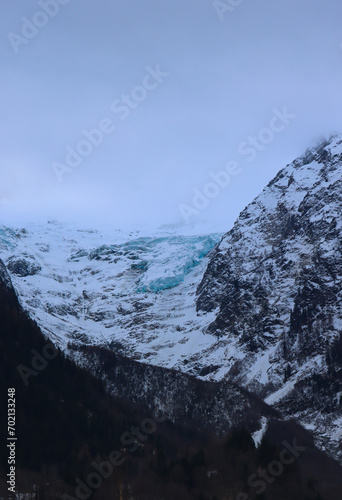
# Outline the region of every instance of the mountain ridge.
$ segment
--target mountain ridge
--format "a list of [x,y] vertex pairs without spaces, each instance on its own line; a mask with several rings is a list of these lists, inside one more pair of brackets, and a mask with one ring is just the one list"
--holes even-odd
[[68,351],[68,342],[81,346],[98,346],[151,365],[175,369],[204,380],[216,382],[225,380],[245,387],[288,416],[295,418],[313,432],[321,447],[341,460],[342,394],[340,340],[342,325],[342,239],[341,202],[342,136],[334,136],[312,148],[281,170],[242,212],[228,234],[182,237],[170,231],[147,237],[136,232],[128,234],[114,233],[106,237],[94,230],[80,231],[55,223],[39,227],[37,235],[29,228],[15,231],[9,228],[0,230],[0,247],[11,279],[23,305],[40,325],[46,335],[60,343],[69,355],[75,355],[75,348]]
[[[342,420],[342,409],[340,403],[341,385],[340,381],[341,357],[332,362],[329,352],[340,337],[342,325],[341,289],[342,285],[341,219],[342,203],[342,137],[335,136],[317,147],[309,149],[303,156],[282,169],[255,200],[244,209],[230,231],[224,235],[221,242],[215,249],[201,283],[197,290],[197,310],[210,312],[215,309],[220,309],[207,331],[221,338],[229,338],[228,345],[234,345],[245,354],[243,360],[232,359],[229,377],[254,390],[268,402],[277,405],[313,429],[322,446],[324,440],[329,441],[329,433],[336,438],[330,445],[341,458],[340,435]],[[337,373],[329,391],[335,409],[327,414],[315,399],[312,380],[315,376],[330,377],[333,370]],[[306,398],[306,405],[296,405],[295,394]],[[292,392],[292,405],[279,403]],[[315,414],[310,416],[310,406],[316,409]],[[302,386],[302,391],[296,392],[296,385]],[[303,386],[307,388],[308,394],[304,397]],[[316,428],[315,419],[320,422]]]

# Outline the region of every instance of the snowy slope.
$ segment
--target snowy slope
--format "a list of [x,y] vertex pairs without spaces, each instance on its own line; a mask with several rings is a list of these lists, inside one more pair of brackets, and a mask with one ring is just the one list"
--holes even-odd
[[[103,232],[79,229],[54,222],[17,230],[0,228],[0,256],[4,261],[23,306],[38,323],[46,335],[54,339],[66,350],[68,342],[109,347],[115,352],[146,363],[176,369],[211,381],[230,380],[254,391],[289,417],[294,416],[315,433],[318,444],[342,460],[341,437],[342,407],[342,361],[339,340],[342,329],[342,137],[332,137],[282,169],[257,198],[242,212],[229,233],[196,235],[165,228],[156,232],[122,231]],[[262,422],[262,433],[266,424]]]
[[317,147],[307,151],[305,155],[281,170],[262,192],[240,215],[231,231],[225,235],[213,254],[198,290],[197,310],[204,312],[219,311],[207,331],[226,342],[231,352],[228,377],[256,392],[289,416],[294,416],[314,431],[321,445],[342,457],[341,434],[342,407],[340,398],[335,396],[342,390],[342,360],[340,346],[342,319],[342,137],[335,137]]
[[[6,228],[0,229],[0,253],[6,263],[23,306],[37,322],[45,334],[55,339],[65,349],[69,341],[78,341],[82,344],[97,344],[110,346],[114,349],[133,358],[168,367],[186,366],[188,355],[200,357],[203,351],[211,349],[216,343],[216,339],[210,335],[203,335],[203,329],[214,319],[213,315],[196,313],[195,293],[208,261],[208,254],[220,239],[221,235],[183,236],[170,232],[162,231],[151,237],[138,232],[126,233],[119,230],[106,235],[94,230],[80,230],[75,227],[52,222],[45,225],[31,226],[17,230]],[[198,373],[206,360],[199,365],[193,364],[185,370]]]

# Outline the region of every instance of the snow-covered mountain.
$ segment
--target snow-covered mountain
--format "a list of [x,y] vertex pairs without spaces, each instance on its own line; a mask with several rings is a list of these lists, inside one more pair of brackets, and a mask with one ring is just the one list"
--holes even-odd
[[68,342],[74,343],[69,352],[81,363],[86,363],[81,346],[97,345],[110,348],[115,352],[151,365],[173,368],[212,381],[228,380],[255,392],[287,416],[294,417],[312,431],[321,447],[342,460],[342,350],[341,346],[342,306],[342,218],[342,137],[336,136],[312,149],[279,172],[258,197],[242,212],[231,230],[223,236],[219,234],[191,236],[164,229],[154,234],[115,232],[105,234],[55,223],[18,229],[0,228],[0,257],[4,260],[22,304],[47,335],[56,340],[66,351]]
[[[44,225],[34,225],[18,230],[0,228],[0,250],[23,306],[37,322],[45,334],[53,338],[65,349],[69,341],[110,346],[115,350],[132,358],[167,367],[186,367],[186,371],[199,374],[206,363],[205,359],[187,366],[189,356],[200,358],[206,350],[212,349],[218,340],[211,335],[204,335],[203,330],[215,317],[211,314],[196,314],[195,294],[208,262],[208,254],[221,238],[220,234],[196,236],[179,235],[172,231],[161,231],[151,236],[138,232],[115,231],[107,235],[93,230],[82,230],[54,222]],[[208,355],[208,365],[212,361]]]
[[218,312],[207,330],[227,345],[228,355],[225,365],[230,367],[228,377],[253,390],[280,409],[288,416],[294,416],[314,432],[322,447],[332,450],[335,455],[342,456],[342,358],[341,354],[342,308],[342,137],[334,137],[316,148],[308,150],[305,155],[281,170],[262,192],[240,215],[234,226],[215,249],[198,290],[197,311],[204,313]]

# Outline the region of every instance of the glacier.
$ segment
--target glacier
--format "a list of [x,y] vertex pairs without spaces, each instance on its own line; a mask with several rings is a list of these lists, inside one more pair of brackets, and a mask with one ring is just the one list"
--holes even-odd
[[[173,230],[161,229],[151,236],[139,230],[129,232],[118,230],[105,233],[89,229],[80,229],[75,225],[52,221],[47,224],[32,224],[20,229],[1,228],[0,235],[1,256],[5,262],[22,305],[39,325],[46,336],[53,339],[67,352],[69,342],[107,346],[135,359],[147,361],[152,364],[175,367],[197,375],[204,366],[200,360],[203,349],[211,349],[217,340],[210,335],[204,335],[203,330],[213,319],[212,315],[203,315],[196,312],[195,292],[207,264],[211,250],[221,241],[222,233],[198,235],[178,234]],[[197,361],[188,363],[188,357],[197,353]],[[215,364],[213,360],[208,359],[208,364]]]
[[331,362],[342,328],[342,242],[341,199],[342,137],[335,136],[313,148],[281,170],[255,199],[242,211],[229,233],[192,234],[165,227],[155,231],[98,231],[51,221],[46,224],[28,225],[20,229],[0,227],[0,253],[22,305],[50,339],[54,340],[66,353],[77,358],[77,346],[102,346],[142,363],[174,369],[210,381],[231,381],[254,392],[289,418],[294,418],[313,432],[317,443],[336,458],[342,460],[342,449],[340,444],[342,411],[339,361]]

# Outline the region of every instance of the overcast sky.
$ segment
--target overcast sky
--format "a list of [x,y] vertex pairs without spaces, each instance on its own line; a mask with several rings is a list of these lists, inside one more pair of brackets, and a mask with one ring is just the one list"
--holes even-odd
[[[321,138],[342,130],[342,5],[339,0],[224,0],[216,3],[209,0],[67,0],[18,0],[1,4],[0,29],[1,77],[0,224],[52,218],[95,226],[108,222],[117,227],[178,222],[206,223],[214,229],[228,230],[241,210],[253,199],[280,169]],[[214,173],[231,169],[229,185],[221,174],[220,187]],[[84,134],[100,127],[104,130],[91,136],[96,146]],[[247,145],[255,136],[259,142]]]

